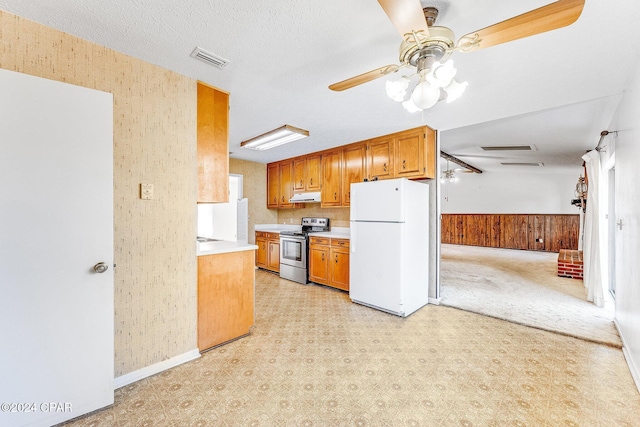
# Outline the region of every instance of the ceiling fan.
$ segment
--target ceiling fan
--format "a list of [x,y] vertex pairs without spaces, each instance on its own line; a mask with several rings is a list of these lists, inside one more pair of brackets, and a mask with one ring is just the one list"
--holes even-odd
[[[545,32],[568,26],[577,20],[583,9],[585,0],[559,0],[539,8],[465,35],[456,42],[453,31],[446,27],[434,25],[438,14],[437,7],[422,7],[420,0],[377,0],[403,39],[399,49],[399,65],[387,65],[331,85],[328,88],[335,91],[342,91],[393,73],[405,67],[415,67],[420,80],[409,99],[402,104],[410,111],[418,111],[429,108],[442,99],[452,100],[460,96],[466,85],[453,80],[456,71],[451,61],[443,62],[454,52],[471,52]],[[387,82],[387,94],[397,101],[403,101],[409,82],[409,77],[404,77],[396,82]]]

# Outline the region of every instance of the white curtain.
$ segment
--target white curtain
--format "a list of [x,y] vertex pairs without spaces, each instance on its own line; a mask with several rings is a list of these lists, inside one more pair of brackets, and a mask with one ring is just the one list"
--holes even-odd
[[600,175],[601,169],[600,154],[595,149],[582,156],[586,165],[588,181],[587,203],[585,216],[584,231],[583,259],[584,263],[584,283],[587,293],[587,299],[600,307],[604,306],[605,301],[603,287],[606,276],[606,242],[604,238],[604,224],[601,217],[601,193],[600,189],[601,183]]

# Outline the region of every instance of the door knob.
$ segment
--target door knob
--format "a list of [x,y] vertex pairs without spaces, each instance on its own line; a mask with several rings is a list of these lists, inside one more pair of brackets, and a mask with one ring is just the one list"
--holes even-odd
[[93,268],[93,269],[95,272],[100,274],[105,272],[108,270],[108,266],[107,264],[103,262],[98,262],[100,263],[95,264]]

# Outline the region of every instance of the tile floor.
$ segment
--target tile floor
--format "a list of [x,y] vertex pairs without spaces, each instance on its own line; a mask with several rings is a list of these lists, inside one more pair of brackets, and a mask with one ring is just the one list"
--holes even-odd
[[306,286],[284,280],[260,270],[257,274],[256,323],[250,336],[212,350],[196,360],[117,390],[114,406],[67,424],[73,426],[480,426],[638,426],[640,422],[640,395],[630,375],[621,350],[447,307],[429,305],[404,319],[351,303],[346,293],[315,285]]

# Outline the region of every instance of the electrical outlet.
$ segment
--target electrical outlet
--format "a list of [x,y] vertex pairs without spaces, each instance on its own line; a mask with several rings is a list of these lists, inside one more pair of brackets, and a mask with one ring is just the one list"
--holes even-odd
[[140,186],[140,198],[144,200],[149,200],[153,199],[154,193],[154,188],[153,184],[141,183]]

